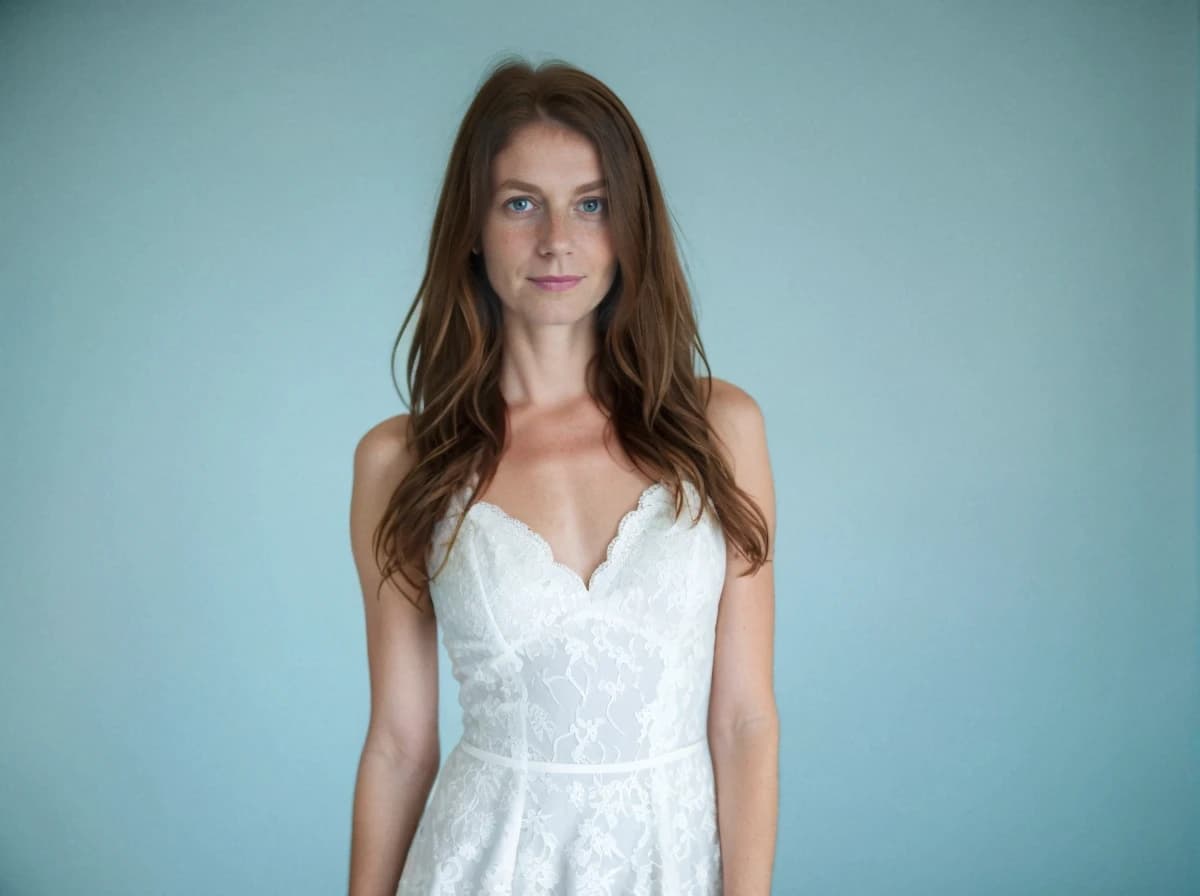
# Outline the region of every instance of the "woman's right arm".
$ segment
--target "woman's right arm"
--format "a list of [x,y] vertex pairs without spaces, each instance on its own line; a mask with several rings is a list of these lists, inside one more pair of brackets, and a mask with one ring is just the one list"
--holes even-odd
[[382,577],[372,551],[372,536],[394,489],[411,465],[406,436],[407,414],[383,420],[364,435],[356,446],[350,514],[351,546],[363,593],[370,686],[370,719],[359,764],[354,795],[349,874],[349,896],[393,896],[420,817],[440,763],[438,728],[438,665],[436,623],[429,605],[422,614],[407,599],[408,582],[392,580],[378,589]]

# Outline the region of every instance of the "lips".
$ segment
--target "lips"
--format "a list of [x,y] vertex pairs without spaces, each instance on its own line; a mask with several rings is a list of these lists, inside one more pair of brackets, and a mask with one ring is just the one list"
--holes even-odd
[[559,276],[547,276],[549,277],[529,278],[532,283],[540,290],[544,292],[555,293],[572,291],[577,284],[584,278],[580,277]]

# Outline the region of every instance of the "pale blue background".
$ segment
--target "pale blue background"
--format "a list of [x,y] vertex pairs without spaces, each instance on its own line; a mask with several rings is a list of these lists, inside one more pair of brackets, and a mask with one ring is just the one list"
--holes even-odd
[[[643,125],[679,229],[715,373],[751,391],[767,416],[778,491],[778,694],[784,732],[776,894],[1175,894],[1200,892],[1200,685],[1197,571],[1196,3],[1028,2],[467,4],[9,3],[0,8],[0,260],[4,502],[0,583],[0,893],[8,894],[326,894],[344,892],[353,782],[368,710],[362,604],[349,549],[347,517],[353,445],[370,424],[404,409],[387,371],[390,344],[419,281],[438,184],[456,125],[488,63],[504,50],[567,58],[609,82]],[[443,653],[443,749],[459,736],[457,697]]]

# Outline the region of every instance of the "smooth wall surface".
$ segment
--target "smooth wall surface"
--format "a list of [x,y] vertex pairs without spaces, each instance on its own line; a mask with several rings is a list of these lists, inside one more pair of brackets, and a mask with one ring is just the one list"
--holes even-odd
[[[440,178],[457,123],[488,64],[505,51],[568,59],[609,82],[643,125],[677,224],[714,373],[750,391],[767,417],[778,494],[777,687],[784,732],[776,894],[1179,894],[1200,892],[1200,685],[1197,565],[1197,8],[1195,2],[414,4],[13,2],[0,7],[0,381],[4,512],[0,547],[0,894],[324,894],[344,892],[353,782],[368,710],[364,630],[347,524],[352,449],[372,423],[405,410],[387,370],[391,343],[419,281]],[[442,653],[443,750],[459,737],[457,693]]]

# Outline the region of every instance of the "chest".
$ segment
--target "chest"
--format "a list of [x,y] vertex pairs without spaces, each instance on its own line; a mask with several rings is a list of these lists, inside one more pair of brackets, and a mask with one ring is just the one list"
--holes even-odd
[[436,527],[431,572],[444,557],[445,565],[430,584],[435,610],[447,638],[465,643],[494,641],[511,645],[537,639],[548,631],[578,630],[583,634],[599,625],[628,627],[677,638],[693,626],[712,626],[724,579],[726,550],[723,532],[710,506],[696,517],[700,505],[693,485],[685,483],[683,503],[677,515],[674,493],[662,483],[646,488],[635,506],[622,517],[600,563],[585,580],[572,568],[557,560],[546,538],[490,503],[476,503],[467,508],[453,545],[448,543],[457,517],[452,513]]

